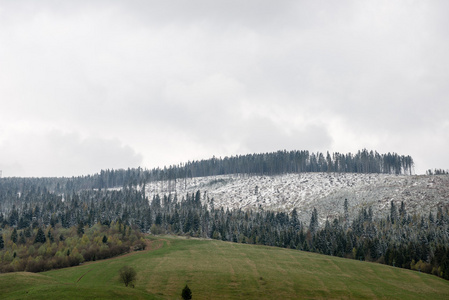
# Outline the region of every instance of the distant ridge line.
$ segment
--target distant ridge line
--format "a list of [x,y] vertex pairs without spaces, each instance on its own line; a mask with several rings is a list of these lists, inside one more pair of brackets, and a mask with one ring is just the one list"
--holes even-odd
[[272,175],[290,173],[317,172],[365,173],[404,174],[412,174],[414,165],[412,157],[401,155],[394,153],[380,154],[376,151],[369,151],[364,149],[354,154],[349,153],[343,154],[336,152],[331,154],[328,152],[324,154],[320,152],[313,153],[306,150],[296,151],[280,151],[268,153],[250,154],[219,158],[213,157],[209,159],[189,162],[160,169],[159,168],[151,170],[152,177],[163,177],[166,179],[173,179],[189,177],[201,177],[219,175],[237,174],[260,175]]
[[[290,151],[282,150],[274,152],[239,155],[221,158],[212,157],[204,160],[190,161],[167,167],[149,169],[137,168],[102,170],[98,174],[65,178],[41,178],[39,185],[53,191],[62,192],[73,191],[81,189],[96,189],[132,186],[142,186],[149,182],[156,181],[167,181],[174,184],[179,180],[185,180],[189,178],[236,174],[253,176],[278,175],[292,173],[326,172],[349,173],[412,174],[414,167],[414,162],[411,156],[392,153],[380,154],[376,151],[364,149],[354,154],[350,153],[343,154],[338,152],[331,153],[311,152],[304,150],[296,150]],[[8,180],[17,181],[19,186],[27,185],[33,178],[12,178]]]

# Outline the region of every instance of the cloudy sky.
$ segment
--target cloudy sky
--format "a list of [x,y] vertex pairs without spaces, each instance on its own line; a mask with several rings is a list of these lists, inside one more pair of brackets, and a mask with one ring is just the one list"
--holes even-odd
[[449,169],[449,34],[449,1],[224,1],[217,0],[139,1],[14,1],[0,0],[0,168],[5,176],[66,176],[94,174],[102,169],[136,167],[151,168],[199,159],[282,150],[353,152],[364,148],[413,156],[416,174],[431,168]]

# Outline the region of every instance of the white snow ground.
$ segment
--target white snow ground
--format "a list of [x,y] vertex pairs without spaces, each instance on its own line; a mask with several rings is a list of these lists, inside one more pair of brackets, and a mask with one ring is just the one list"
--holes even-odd
[[362,207],[372,206],[375,215],[387,215],[390,210],[390,201],[394,201],[398,208],[403,200],[409,214],[417,213],[424,214],[436,211],[438,206],[448,206],[449,200],[449,175],[430,176],[422,175],[417,176],[381,174],[330,173],[303,173],[274,176],[261,176],[229,175],[202,177],[168,182],[153,182],[147,185],[146,192],[150,200],[155,193],[162,195],[176,192],[179,200],[188,193],[194,193],[200,189],[203,202],[216,208],[268,210],[291,212],[295,206],[301,221],[308,223],[312,209],[317,208],[321,223],[328,217],[330,221],[335,217],[342,214],[344,200],[348,198],[350,216],[354,216]]

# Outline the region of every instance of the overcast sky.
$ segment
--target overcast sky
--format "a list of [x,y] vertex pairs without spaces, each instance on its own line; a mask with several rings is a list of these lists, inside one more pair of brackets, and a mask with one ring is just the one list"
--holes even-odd
[[431,168],[449,169],[449,1],[191,1],[14,1],[0,0],[0,168],[5,176],[68,176],[93,174],[103,169],[137,167],[151,168],[199,159],[282,150],[353,152],[364,148],[413,156],[417,174]]

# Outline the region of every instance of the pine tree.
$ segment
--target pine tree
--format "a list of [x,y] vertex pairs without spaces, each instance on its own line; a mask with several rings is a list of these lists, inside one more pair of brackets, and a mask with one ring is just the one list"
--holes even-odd
[[318,228],[319,224],[318,218],[318,214],[316,208],[314,208],[312,214],[310,222],[309,229],[312,233],[315,233]]
[[84,233],[84,226],[83,222],[80,222],[78,225],[77,231],[78,235],[82,236]]
[[190,289],[187,284],[186,285],[182,291],[182,294],[181,295],[184,300],[187,300],[192,299],[192,293]]
[[349,206],[347,198],[345,198],[344,205],[344,216],[345,222],[349,222]]
[[45,233],[44,232],[40,227],[37,232],[36,237],[34,243],[45,243],[46,241]]
[[12,242],[15,243],[17,243],[18,238],[18,234],[16,228],[14,228],[13,233],[12,231],[11,238],[10,236]]
[[198,190],[195,195],[195,206],[199,207],[201,204],[201,195],[200,190]]
[[24,236],[27,238],[31,237],[31,229],[32,228],[29,227],[25,228],[24,232]]
[[392,224],[396,223],[397,218],[398,214],[396,207],[393,201],[389,202],[391,203],[390,212],[390,219]]
[[405,219],[407,215],[404,201],[401,201],[401,205],[399,210],[399,214],[401,218],[401,219]]
[[22,231],[21,233],[20,231],[19,238],[19,243],[21,244],[25,244],[26,242],[25,236]]
[[4,244],[3,235],[0,235],[0,249],[3,249],[4,248]]
[[294,229],[298,230],[299,228],[299,222],[298,215],[296,207],[292,210],[291,217],[291,224]]
[[50,230],[50,228],[47,233],[47,236],[50,242],[54,242],[54,238]]

